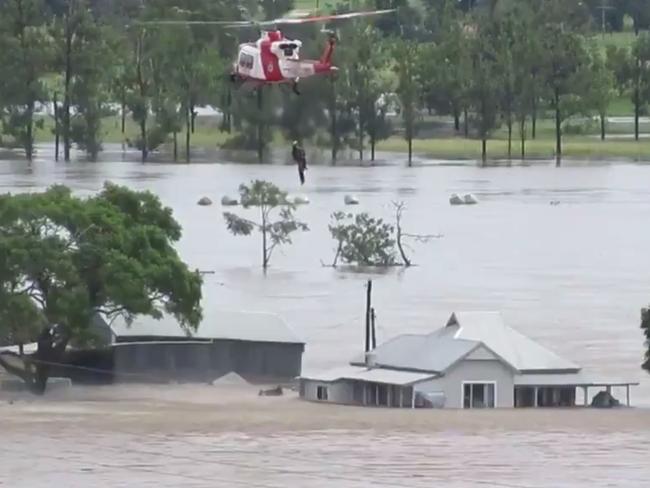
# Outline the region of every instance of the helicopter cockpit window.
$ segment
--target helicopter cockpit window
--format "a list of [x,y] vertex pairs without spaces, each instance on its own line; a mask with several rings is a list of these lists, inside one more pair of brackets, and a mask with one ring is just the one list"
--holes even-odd
[[252,69],[254,64],[254,60],[253,56],[245,53],[241,53],[239,60],[239,63],[240,67],[247,69]]
[[283,43],[279,45],[279,47],[283,52],[285,56],[289,57],[293,56],[294,51],[298,48],[296,47],[298,47],[296,43]]

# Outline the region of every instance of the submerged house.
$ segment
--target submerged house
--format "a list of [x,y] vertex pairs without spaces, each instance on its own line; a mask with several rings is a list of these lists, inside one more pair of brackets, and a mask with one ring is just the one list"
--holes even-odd
[[637,383],[609,383],[596,381],[588,377],[578,365],[559,356],[505,324],[499,312],[465,312],[452,314],[445,327],[423,335],[412,334],[400,335],[355,359],[347,366],[300,378],[300,397],[307,400],[355,405],[413,408],[417,407],[440,408],[474,408],[575,406],[577,388],[582,388],[584,405],[588,404],[590,387],[605,387],[609,393],[612,386],[625,386],[629,406],[629,386]]

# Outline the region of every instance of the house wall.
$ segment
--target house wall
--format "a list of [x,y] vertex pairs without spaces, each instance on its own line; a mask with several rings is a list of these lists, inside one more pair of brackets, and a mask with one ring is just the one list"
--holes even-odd
[[304,346],[300,344],[273,343],[244,341],[216,340],[211,342],[163,343],[126,343],[113,347],[114,369],[114,378],[116,382],[134,381],[139,382],[153,382],[173,380],[195,382],[209,382],[227,373],[234,372],[252,382],[292,382],[301,372],[301,365]]
[[496,381],[496,406],[502,408],[510,408],[514,406],[514,373],[500,361],[495,359],[467,359],[460,362],[442,377],[437,379],[416,384],[416,391],[425,393],[444,392],[445,398],[444,408],[463,408],[463,382],[470,382],[475,381],[479,382]]
[[[341,404],[355,404],[355,391],[353,382],[341,381],[331,383],[306,379],[300,379],[300,397],[305,400]],[[318,387],[326,387],[328,392],[328,397],[327,401],[319,400],[317,396]]]

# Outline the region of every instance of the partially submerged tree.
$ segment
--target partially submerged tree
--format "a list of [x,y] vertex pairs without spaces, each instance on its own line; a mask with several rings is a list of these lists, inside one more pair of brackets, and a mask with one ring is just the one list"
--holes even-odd
[[107,183],[97,196],[85,199],[74,197],[67,187],[55,186],[42,193],[0,196],[0,325],[20,343],[35,340],[39,346],[35,354],[8,361],[6,356],[0,356],[0,366],[23,379],[34,393],[44,393],[51,365],[60,364],[67,345],[87,339],[94,318],[98,313],[109,319],[119,314],[131,318],[136,315],[148,315],[158,318],[165,312],[171,314],[188,330],[196,329],[201,319],[200,301],[202,280],[198,272],[193,272],[182,262],[173,246],[181,237],[181,227],[173,218],[171,209],[163,207],[157,197],[148,192],[139,192]]
[[[392,202],[395,212],[395,225],[386,222],[380,218],[375,218],[366,213],[353,214],[339,211],[331,214],[331,222],[328,227],[333,239],[338,243],[332,266],[336,268],[339,259],[348,264],[363,266],[374,266],[378,267],[401,266],[407,267],[411,266],[412,262],[406,253],[407,239],[412,239],[421,242],[427,242],[432,239],[442,237],[437,235],[412,234],[404,231],[402,224],[403,215],[407,205],[403,202]],[[401,259],[401,264],[397,259],[398,252]]]
[[[250,235],[254,230],[258,230],[262,236],[262,266],[266,270],[273,252],[277,246],[292,243],[291,234],[297,231],[309,231],[308,225],[296,219],[294,213],[296,206],[287,200],[287,194],[272,183],[255,179],[250,185],[241,184],[239,190],[243,208],[258,207],[260,214],[260,223],[250,220],[229,212],[223,214],[228,230],[233,234],[237,236],[241,235],[246,236]],[[272,214],[277,211],[277,220],[274,215]]]
[[644,361],[642,365],[643,369],[650,373],[650,309],[644,307],[641,314],[641,328],[644,332],[645,338],[645,345],[646,349]]
[[345,263],[363,266],[395,266],[395,250],[394,227],[380,219],[374,218],[366,213],[354,214],[342,212],[334,212],[331,217],[332,221],[329,226],[330,233],[337,242],[337,248],[333,263],[333,267],[337,265],[339,258]]
[[412,265],[410,258],[406,254],[405,250],[408,245],[405,241],[408,239],[412,239],[420,242],[425,243],[433,239],[443,237],[440,235],[435,235],[415,234],[404,232],[402,225],[403,214],[406,208],[406,204],[403,202],[392,202],[395,209],[395,221],[396,237],[395,241],[399,252],[405,267],[408,267]]

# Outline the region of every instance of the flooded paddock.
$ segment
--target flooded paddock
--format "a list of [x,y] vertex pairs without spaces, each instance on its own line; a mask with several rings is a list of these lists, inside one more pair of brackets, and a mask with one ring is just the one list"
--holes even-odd
[[9,404],[0,400],[0,415],[3,425],[3,444],[0,448],[0,465],[5,486],[32,488],[55,486],[84,487],[182,486],[211,487],[251,486],[280,488],[288,486],[387,487],[424,488],[442,484],[453,487],[646,487],[649,473],[647,462],[650,433],[650,411],[645,409],[599,410],[541,410],[529,409],[484,411],[396,410],[318,405],[299,401],[294,394],[277,398],[257,397],[255,389],[196,386],[130,387],[87,388],[46,399],[25,399]]
[[[471,164],[422,160],[407,169],[403,157],[382,160],[380,167],[309,166],[306,184],[301,188],[294,165],[209,164],[145,164],[108,160],[97,163],[56,163],[49,160],[0,162],[0,191],[40,190],[61,182],[83,193],[99,190],[105,180],[155,192],[173,211],[185,230],[179,251],[192,266],[215,272],[206,276],[204,295],[227,308],[276,312],[285,318],[307,343],[302,369],[310,372],[344,363],[362,350],[366,274],[345,272],[322,266],[333,258],[334,246],[327,229],[330,213],[347,208],[393,219],[392,200],[407,202],[404,225],[409,231],[445,235],[427,244],[413,244],[413,268],[374,274],[373,303],[377,311],[378,343],[404,332],[425,332],[442,326],[450,313],[457,310],[500,310],[508,324],[601,377],[641,382],[632,389],[632,405],[650,407],[650,376],[639,368],[644,353],[639,310],[650,303],[650,166],[624,163],[568,163],[560,169],[546,163],[479,168]],[[0,406],[4,442],[0,452],[1,486],[37,487],[49,485],[86,486],[268,486],[415,487],[442,484],[452,487],[587,487],[600,486],[645,487],[650,476],[650,418],[645,408],[620,411],[397,412],[311,405],[288,399],[253,400],[224,407],[210,400],[196,407],[173,403],[186,393],[171,388],[159,404],[137,400],[64,401],[40,408],[19,403]],[[239,184],[255,178],[270,180],[293,194],[305,194],[311,202],[298,208],[297,214],[312,230],[296,237],[292,246],[278,249],[265,276],[260,269],[259,238],[228,235],[218,202],[224,194],[235,195]],[[475,193],[480,203],[470,206],[449,206],[450,193]],[[357,195],[361,204],[350,208],[343,204],[345,194]],[[207,208],[195,205],[203,195],[217,203]]]

